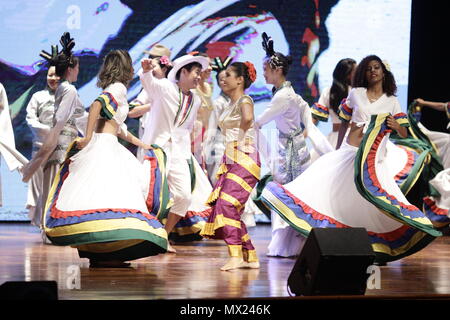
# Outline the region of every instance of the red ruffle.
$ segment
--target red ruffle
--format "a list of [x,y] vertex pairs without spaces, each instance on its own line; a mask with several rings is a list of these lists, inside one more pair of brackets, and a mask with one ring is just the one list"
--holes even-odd
[[413,205],[407,205],[401,202],[393,196],[389,194],[382,188],[380,183],[376,175],[375,164],[376,160],[376,153],[382,140],[384,136],[387,131],[379,133],[373,144],[369,153],[366,160],[368,169],[369,176],[372,181],[373,185],[378,188],[380,193],[384,194],[389,200],[393,201],[397,201],[400,206],[410,211],[415,211],[419,209]]
[[433,213],[437,215],[446,216],[448,215],[449,211],[448,209],[440,208],[439,208],[434,200],[429,197],[424,197],[423,199],[424,203],[428,206]]

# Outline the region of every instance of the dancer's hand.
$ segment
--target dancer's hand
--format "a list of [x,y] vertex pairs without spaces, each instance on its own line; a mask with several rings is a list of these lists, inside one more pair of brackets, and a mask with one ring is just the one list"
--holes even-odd
[[425,101],[423,99],[419,98],[418,98],[414,100],[416,101],[414,102],[416,102],[418,106],[424,106]]
[[141,65],[144,73],[151,71],[154,67],[153,60],[148,58],[145,58],[141,60]]
[[154,149],[151,145],[147,144],[143,144],[142,148],[145,150],[153,150]]
[[387,126],[392,129],[397,131],[400,130],[401,126],[400,125],[391,114],[387,118]]
[[84,138],[80,138],[80,139],[76,141],[77,146],[80,150],[87,146],[90,141],[90,139]]

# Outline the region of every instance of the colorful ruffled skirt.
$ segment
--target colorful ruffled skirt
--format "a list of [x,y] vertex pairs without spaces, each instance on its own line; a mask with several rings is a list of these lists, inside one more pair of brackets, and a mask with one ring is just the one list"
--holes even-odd
[[430,131],[420,123],[421,111],[416,108],[416,104],[412,103],[408,109],[408,119],[411,125],[409,129],[411,136],[415,138],[415,143],[423,145],[430,150],[430,160],[427,166],[427,172],[423,175],[421,183],[422,185],[421,190],[425,190],[416,195],[420,198],[417,202],[422,201],[421,205],[428,218],[438,227],[442,227],[450,223],[450,134],[444,132]]
[[285,185],[269,182],[262,191],[260,198],[264,205],[276,212],[293,227],[307,237],[312,228],[338,228],[361,227],[366,228],[378,261],[383,262],[399,259],[422,249],[441,233],[434,229],[431,222],[422,211],[409,203],[402,191],[402,184],[414,181],[411,173],[419,174],[424,164],[418,161],[412,150],[398,147],[389,141],[390,130],[384,122],[388,114],[373,115],[370,124],[359,148],[344,144],[339,150],[326,154],[317,160],[295,180]]
[[424,134],[428,137],[438,156],[444,169],[438,173],[428,182],[435,192],[436,193],[425,196],[423,200],[423,207],[428,217],[438,225],[445,225],[450,223],[450,133],[439,132],[427,130],[424,126],[419,123],[419,127]]
[[157,215],[163,214],[168,200],[168,193],[164,188],[164,174],[161,170],[164,166],[164,152],[160,149],[149,150],[143,163],[139,162],[132,153],[119,143],[116,136],[104,133],[96,133],[88,145],[83,150],[77,150],[74,141],[70,147],[66,159],[54,181],[47,201],[45,213],[45,232],[54,245],[69,245],[78,249],[80,257],[99,261],[116,260],[127,261],[166,252],[167,246],[167,234]]

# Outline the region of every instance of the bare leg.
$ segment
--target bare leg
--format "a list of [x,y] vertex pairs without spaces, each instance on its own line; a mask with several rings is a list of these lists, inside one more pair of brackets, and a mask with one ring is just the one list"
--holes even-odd
[[[175,226],[179,221],[182,217],[181,216],[171,212],[168,215],[168,217],[165,225],[165,229],[168,235],[170,235],[171,232]],[[176,253],[176,251],[169,242],[167,251],[171,253]]]

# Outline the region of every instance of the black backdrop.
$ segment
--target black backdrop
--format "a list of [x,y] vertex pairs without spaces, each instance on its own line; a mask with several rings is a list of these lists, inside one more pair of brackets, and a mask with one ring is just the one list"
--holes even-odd
[[[450,38],[448,8],[448,1],[436,1],[412,0],[412,7],[409,75],[408,98],[408,103],[412,102],[415,98],[422,98],[426,100],[445,102],[450,100],[450,83],[449,79],[450,75],[448,42]],[[443,113],[427,108],[423,112],[421,121],[428,128],[432,130],[445,131],[448,121]]]

